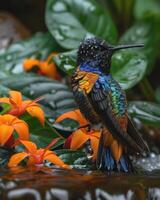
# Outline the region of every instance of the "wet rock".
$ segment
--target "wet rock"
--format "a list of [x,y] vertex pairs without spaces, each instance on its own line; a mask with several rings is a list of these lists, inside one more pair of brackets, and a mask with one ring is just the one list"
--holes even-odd
[[7,47],[13,42],[15,42],[19,40],[24,39],[30,36],[30,32],[27,29],[17,18],[10,14],[6,12],[0,12],[0,49],[3,48]]

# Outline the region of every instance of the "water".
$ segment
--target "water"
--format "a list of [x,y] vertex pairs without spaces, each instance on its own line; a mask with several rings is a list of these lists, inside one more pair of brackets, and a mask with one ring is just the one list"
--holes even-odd
[[52,168],[37,166],[38,167],[28,168],[19,167],[7,171],[1,170],[1,174],[2,174],[0,182],[0,199],[3,200],[9,199],[18,200],[53,200],[51,199],[60,200],[124,200],[138,200],[149,199],[156,200],[160,199],[160,170],[155,172],[146,173],[142,173],[138,175],[134,174],[130,175],[122,174],[109,174],[98,171],[76,170],[63,170],[56,168]]

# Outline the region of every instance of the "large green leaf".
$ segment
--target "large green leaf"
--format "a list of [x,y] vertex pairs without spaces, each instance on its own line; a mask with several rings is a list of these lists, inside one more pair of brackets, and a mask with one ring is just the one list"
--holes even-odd
[[133,101],[129,103],[129,114],[133,117],[137,118],[141,121],[146,124],[155,126],[160,127],[160,105],[155,103],[139,101]]
[[86,37],[95,35],[101,37],[105,39],[109,42],[114,43],[116,39],[117,35],[117,31],[107,10],[106,10],[99,4],[94,0],[47,0],[46,13],[46,24],[51,34],[62,47],[68,49],[73,49],[78,48],[80,41]]
[[[23,60],[27,58],[34,57],[41,59],[43,59],[47,57],[52,51],[56,51],[58,50],[58,46],[52,37],[49,33],[38,33],[26,40],[15,43],[8,47],[8,48],[0,50],[0,70],[9,70],[13,72],[14,73],[18,73],[23,71],[22,64]],[[4,78],[6,75],[7,74],[4,74]]]
[[142,55],[144,54],[139,54],[133,51],[128,51],[124,50],[124,51],[119,52],[114,55],[113,58],[111,72],[116,80],[117,80],[123,89],[129,89],[136,85],[143,77],[145,74],[147,67],[147,61],[145,56]]
[[126,31],[120,39],[120,43],[125,44],[127,43],[130,44],[144,43],[144,47],[142,48],[136,49],[131,51],[135,51],[139,54],[140,53],[145,55],[147,59],[146,60],[148,69],[151,69],[155,61],[157,54],[157,50],[158,50],[157,46],[157,42],[158,42],[160,38],[157,32],[157,27],[156,23],[151,20],[147,20],[147,21],[136,22],[133,26]]
[[[44,77],[29,73],[29,74],[23,73],[25,74],[19,74],[5,78],[0,78],[1,84],[4,86],[9,88],[13,90],[17,90],[21,91],[24,96],[31,99],[35,99],[38,97],[43,96],[43,101],[42,99],[40,103],[44,106],[44,109],[48,117],[55,118],[59,115],[65,112],[74,108],[76,107],[75,102],[73,98],[72,92],[69,91],[67,86],[57,81]],[[0,91],[0,95],[2,96],[3,95],[2,91]]]
[[61,136],[53,127],[46,119],[44,126],[41,124],[37,118],[34,118],[27,113],[26,113],[19,117],[28,123],[30,132],[30,137],[31,141],[35,142],[39,148],[42,148],[47,146],[52,140],[56,138],[60,138],[60,139],[55,146],[56,147],[61,146],[59,145],[63,144],[64,140]]

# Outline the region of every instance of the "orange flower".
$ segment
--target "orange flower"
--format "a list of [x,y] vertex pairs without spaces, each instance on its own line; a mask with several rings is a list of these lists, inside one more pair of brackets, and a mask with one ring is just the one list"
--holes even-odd
[[93,151],[93,155],[92,159],[95,160],[97,156],[98,146],[99,145],[100,131],[96,131],[92,130],[90,131],[86,131],[83,129],[80,129],[76,130],[76,131],[72,133],[72,135],[68,137],[66,141],[64,146],[67,147],[67,145],[70,149],[75,150],[80,149],[89,139],[91,143],[91,147]]
[[29,139],[29,132],[28,125],[22,120],[20,120],[16,117],[9,114],[4,114],[6,115],[0,115],[0,145],[5,146],[3,145],[11,147],[14,143],[14,140],[13,135],[14,131],[18,134],[19,138],[19,139],[23,139],[25,140]]
[[13,167],[18,165],[23,159],[28,158],[28,160],[27,165],[30,166],[41,164],[43,164],[43,162],[44,160],[48,160],[50,162],[54,163],[54,164],[59,166],[63,168],[69,168],[69,166],[64,163],[53,151],[48,150],[48,148],[42,149],[37,149],[37,147],[35,143],[29,141],[21,140],[19,141],[25,146],[26,150],[27,151],[23,152],[17,153],[10,158],[8,165],[8,167]]
[[93,160],[95,160],[96,159],[98,147],[100,135],[100,131],[90,130],[89,132],[85,126],[86,126],[90,123],[84,118],[79,109],[75,109],[77,110],[70,111],[63,114],[56,119],[55,123],[59,123],[65,119],[67,118],[72,119],[78,122],[80,127],[83,127],[81,128],[80,128],[71,134],[67,139],[64,145],[65,148],[69,148],[73,150],[76,150],[80,148],[89,140],[90,140],[92,149],[93,151]]
[[17,116],[21,116],[23,114],[27,111],[31,116],[38,118],[38,120],[42,123],[40,124],[44,124],[45,119],[43,110],[40,108],[39,104],[35,103],[40,99],[33,100],[35,101],[27,100],[22,101],[22,94],[20,92],[16,91],[11,91],[9,92],[10,96],[9,98],[3,97],[5,98],[0,98],[0,102],[3,103],[9,103],[7,104],[11,105],[11,110],[7,113],[9,114]]
[[72,119],[78,122],[79,122],[80,127],[81,126],[85,126],[89,124],[89,122],[84,118],[79,109],[75,109],[75,110],[67,112],[59,116],[54,123],[59,123],[65,119],[67,118]]
[[43,75],[44,75],[57,80],[60,80],[60,75],[59,75],[55,64],[52,60],[52,59],[56,54],[57,56],[57,53],[53,53],[51,54],[50,54],[46,60],[42,61],[41,61],[37,59],[25,59],[23,63],[24,70],[26,71],[30,71],[36,69],[37,73]]

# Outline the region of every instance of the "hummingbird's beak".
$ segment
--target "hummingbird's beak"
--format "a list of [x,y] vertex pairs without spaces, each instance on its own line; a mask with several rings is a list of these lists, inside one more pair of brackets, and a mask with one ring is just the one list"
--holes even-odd
[[135,48],[144,47],[144,44],[134,44],[132,45],[122,45],[114,46],[110,46],[110,48],[113,52],[118,50],[130,48]]

